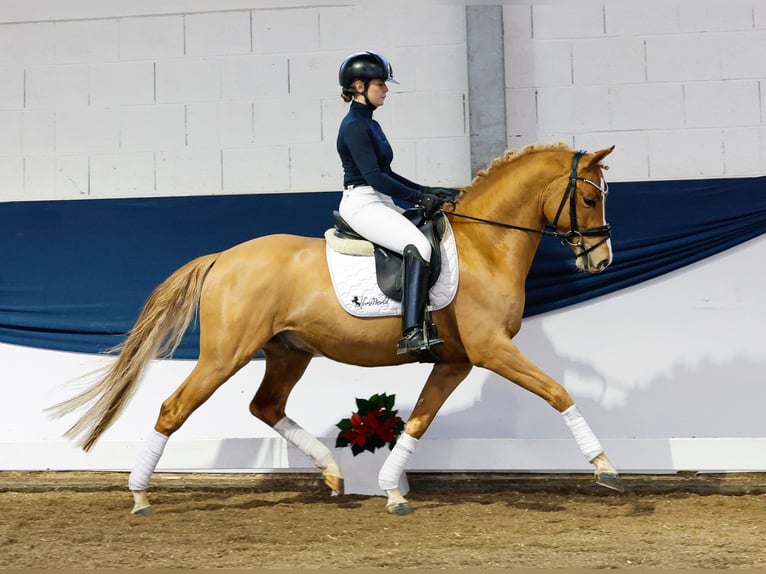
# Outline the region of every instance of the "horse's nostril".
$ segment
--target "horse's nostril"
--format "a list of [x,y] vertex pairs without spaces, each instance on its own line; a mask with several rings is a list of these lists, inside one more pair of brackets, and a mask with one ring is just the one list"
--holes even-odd
[[604,270],[608,267],[609,263],[609,259],[603,259],[596,266],[598,271],[600,272]]

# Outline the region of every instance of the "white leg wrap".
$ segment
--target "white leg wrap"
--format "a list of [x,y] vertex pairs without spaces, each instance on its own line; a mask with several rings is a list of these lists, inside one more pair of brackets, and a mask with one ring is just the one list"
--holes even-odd
[[381,490],[387,490],[399,487],[400,477],[404,471],[409,458],[414,451],[419,440],[409,435],[405,432],[400,435],[394,447],[381,468],[378,479]]
[[285,416],[278,422],[273,427],[280,435],[306,455],[312,459],[317,467],[323,469],[327,467],[330,463],[334,462],[334,458],[329,448],[298,425],[289,417]]
[[573,405],[561,413],[583,454],[589,462],[604,451],[599,441],[592,431],[576,406],[577,405]]
[[158,432],[153,429],[145,441],[144,449],[139,456],[129,477],[128,485],[131,491],[141,491],[147,489],[150,478],[154,471],[163,452],[169,437]]

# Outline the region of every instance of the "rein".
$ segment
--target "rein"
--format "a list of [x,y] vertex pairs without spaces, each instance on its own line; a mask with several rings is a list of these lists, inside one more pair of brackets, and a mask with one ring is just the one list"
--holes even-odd
[[[579,247],[583,250],[576,255],[578,257],[586,255],[607,241],[610,237],[610,227],[608,223],[602,226],[580,229],[577,223],[576,208],[576,187],[579,180],[594,186],[601,191],[603,195],[607,195],[607,189],[586,178],[577,176],[577,171],[580,158],[584,155],[585,151],[576,151],[573,157],[568,185],[565,191],[553,222],[542,229],[531,228],[497,221],[484,219],[453,211],[445,211],[446,214],[498,227],[523,231],[561,239],[563,244]],[[569,199],[570,229],[567,233],[560,233],[557,228],[557,224],[563,210],[567,203]],[[583,237],[604,237],[601,241],[588,248],[584,248]]]

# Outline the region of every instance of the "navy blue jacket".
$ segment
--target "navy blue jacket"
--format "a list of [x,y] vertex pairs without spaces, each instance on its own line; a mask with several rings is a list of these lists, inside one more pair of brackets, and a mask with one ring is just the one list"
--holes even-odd
[[337,150],[340,156],[344,172],[344,187],[355,185],[370,185],[376,190],[392,197],[413,203],[418,202],[423,187],[393,172],[390,166],[393,159],[393,151],[378,122],[372,119],[373,108],[355,101],[351,103],[349,111],[340,124],[337,140]]

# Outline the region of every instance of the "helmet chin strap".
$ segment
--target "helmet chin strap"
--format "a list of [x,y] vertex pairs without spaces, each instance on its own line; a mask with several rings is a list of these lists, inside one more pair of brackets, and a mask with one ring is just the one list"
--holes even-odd
[[366,105],[374,110],[378,107],[374,105],[369,101],[369,100],[367,96],[369,85],[369,81],[365,81],[364,84],[364,90],[361,92],[356,92],[359,94],[364,98],[365,104]]

